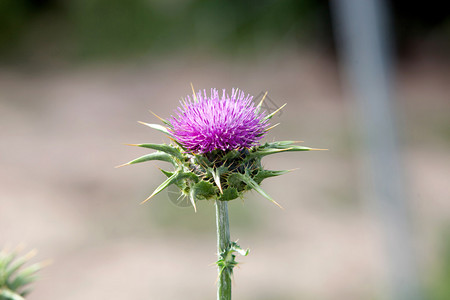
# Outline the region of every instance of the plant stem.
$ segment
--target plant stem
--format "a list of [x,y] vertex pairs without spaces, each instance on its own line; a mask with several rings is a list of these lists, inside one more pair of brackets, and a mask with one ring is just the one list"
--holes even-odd
[[[219,261],[222,257],[223,258],[221,254],[229,252],[230,248],[230,239],[229,226],[228,209],[227,202],[223,201],[215,200],[216,212],[217,239],[217,248]],[[223,268],[219,266],[218,271],[219,275],[217,287],[217,300],[231,300],[231,276],[230,272],[228,268]]]

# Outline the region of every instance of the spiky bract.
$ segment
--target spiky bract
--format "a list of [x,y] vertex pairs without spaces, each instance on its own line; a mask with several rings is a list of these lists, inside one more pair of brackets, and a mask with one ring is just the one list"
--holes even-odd
[[27,267],[23,266],[36,254],[35,250],[31,251],[24,255],[19,255],[19,250],[8,251],[6,248],[0,251],[0,300],[24,300],[24,297],[31,291],[26,287],[37,279],[36,273],[48,263],[44,262],[33,264]]
[[292,141],[274,142],[242,149],[225,151],[217,150],[202,154],[195,154],[187,152],[178,145],[136,144],[135,146],[159,150],[143,156],[124,164],[128,165],[153,160],[157,160],[169,162],[175,167],[174,171],[160,170],[168,177],[152,194],[147,200],[160,192],[170,185],[175,184],[181,191],[184,196],[189,197],[194,207],[197,200],[219,199],[217,200],[227,201],[240,197],[245,191],[254,190],[269,200],[277,204],[270,196],[261,189],[260,184],[264,179],[285,174],[286,170],[278,171],[266,170],[262,167],[261,160],[264,156],[281,152],[294,151],[309,151],[313,148],[296,145]]

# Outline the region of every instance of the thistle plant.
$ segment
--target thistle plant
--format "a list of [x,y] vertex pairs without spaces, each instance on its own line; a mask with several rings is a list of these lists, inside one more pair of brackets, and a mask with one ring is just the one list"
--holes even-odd
[[0,251],[0,300],[24,300],[26,295],[31,291],[27,286],[38,279],[36,273],[48,264],[48,262],[41,262],[33,264],[27,267],[23,267],[29,260],[35,256],[37,250],[33,250],[24,255],[19,255],[20,251],[20,246],[11,252],[6,248]]
[[195,93],[193,88],[192,97],[188,96],[182,100],[176,113],[166,120],[154,114],[163,124],[140,123],[163,133],[173,141],[169,144],[157,144],[147,143],[130,145],[157,150],[122,165],[130,165],[155,160],[169,162],[174,170],[160,170],[167,178],[143,203],[150,199],[172,184],[178,187],[182,197],[188,198],[196,212],[196,201],[206,200],[213,201],[216,209],[218,282],[217,300],[231,300],[231,280],[234,268],[237,264],[236,253],[245,256],[250,252],[241,248],[237,243],[230,240],[227,202],[242,197],[246,191],[254,190],[268,200],[281,207],[278,203],[261,188],[261,183],[264,179],[285,174],[289,170],[265,170],[261,163],[262,157],[282,152],[317,150],[312,148],[300,146],[293,141],[284,141],[260,143],[260,141],[270,129],[279,124],[270,127],[270,121],[284,106],[268,114],[262,108],[264,97],[259,104],[255,104],[252,97],[237,89],[228,94],[224,89],[220,97],[218,90],[212,89],[208,96],[206,91]]

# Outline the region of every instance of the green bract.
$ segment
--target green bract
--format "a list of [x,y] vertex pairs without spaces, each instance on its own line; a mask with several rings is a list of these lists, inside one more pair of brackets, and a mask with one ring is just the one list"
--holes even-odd
[[[143,203],[173,184],[176,185],[184,196],[189,198],[195,210],[197,200],[217,199],[221,201],[229,201],[241,197],[245,192],[253,189],[267,199],[280,206],[259,186],[264,179],[285,174],[288,170],[275,171],[264,169],[260,160],[265,156],[282,152],[316,150],[312,148],[296,145],[294,141],[279,141],[237,150],[216,150],[202,154],[190,153],[178,143],[170,144],[132,144],[132,145],[156,150],[156,152],[144,155],[121,166],[156,160],[170,162],[175,169],[171,171],[160,169],[168,177]],[[164,129],[152,124],[144,124],[151,127],[167,133]]]

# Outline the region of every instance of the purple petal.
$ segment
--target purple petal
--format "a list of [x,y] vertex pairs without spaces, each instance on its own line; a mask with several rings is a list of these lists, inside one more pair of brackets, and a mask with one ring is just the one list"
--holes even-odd
[[176,140],[189,150],[196,153],[206,153],[217,149],[226,150],[245,148],[257,145],[259,140],[264,136],[265,130],[269,124],[263,120],[265,113],[258,113],[250,95],[245,96],[243,92],[237,89],[232,89],[231,96],[224,91],[220,99],[219,92],[215,89],[211,89],[211,95],[208,97],[205,90],[201,94],[201,90],[192,99],[188,95],[176,112],[176,116],[172,116],[170,122],[172,127],[171,130]]

